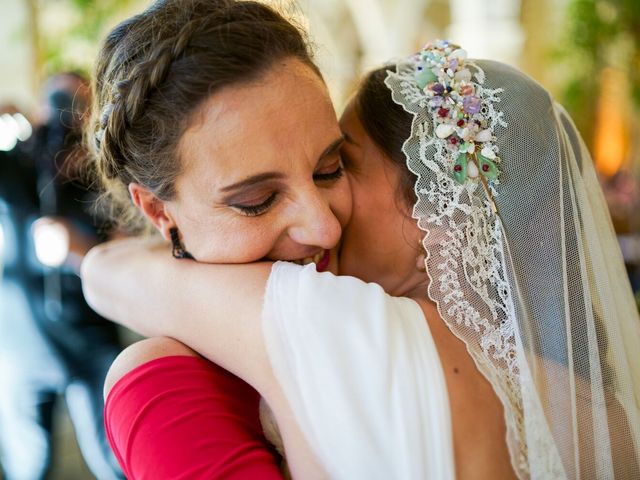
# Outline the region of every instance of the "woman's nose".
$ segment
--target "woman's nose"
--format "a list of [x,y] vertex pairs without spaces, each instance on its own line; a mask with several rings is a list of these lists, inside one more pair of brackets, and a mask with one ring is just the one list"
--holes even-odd
[[326,249],[334,248],[339,242],[342,232],[342,227],[338,219],[334,213],[327,198],[324,198],[320,191],[316,191],[305,196],[303,200],[299,203],[295,220],[289,229],[289,237],[298,244],[316,246]]

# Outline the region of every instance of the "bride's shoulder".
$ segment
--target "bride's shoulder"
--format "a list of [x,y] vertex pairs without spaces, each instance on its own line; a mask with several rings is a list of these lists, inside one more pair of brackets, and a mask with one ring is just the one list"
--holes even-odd
[[338,275],[328,271],[318,272],[314,264],[310,264],[302,266],[291,262],[282,261],[274,262],[271,272],[269,281],[270,285],[277,284],[281,287],[280,283],[285,283],[287,287],[291,288],[295,286],[298,289],[312,289],[317,291],[324,290],[329,292],[333,295],[343,296],[349,294],[359,293],[394,298],[387,294],[379,284],[372,282],[366,282],[356,277],[344,275]]
[[[307,320],[322,318],[324,322],[348,318],[354,321],[360,319],[357,323],[370,325],[377,322],[387,323],[390,318],[412,320],[422,317],[420,310],[413,300],[401,297],[394,297],[386,293],[379,284],[364,281],[355,277],[338,275],[328,272],[317,272],[313,264],[302,266],[288,262],[276,262],[273,266],[267,284],[265,295],[264,312],[277,312],[295,316],[304,311]],[[407,322],[400,322],[396,325],[404,324]]]

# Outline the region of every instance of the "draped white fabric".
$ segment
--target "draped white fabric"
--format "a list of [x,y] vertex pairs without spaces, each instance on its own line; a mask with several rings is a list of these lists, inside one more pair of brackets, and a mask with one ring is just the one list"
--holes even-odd
[[443,480],[455,478],[450,412],[444,374],[428,325],[419,306],[410,299],[390,297],[377,284],[367,284],[352,277],[337,277],[329,273],[317,273],[313,264],[303,267],[279,261],[273,267],[266,292],[263,316],[263,331],[272,367],[307,441],[332,479],[365,480],[434,478]]
[[396,102],[413,115],[413,130],[404,145],[408,168],[417,175],[414,216],[426,234],[423,244],[428,254],[426,264],[431,281],[428,293],[451,331],[465,342],[480,371],[486,376],[504,405],[512,463],[520,479],[640,479],[640,320],[604,199],[588,152],[568,115],[539,84],[520,72],[499,62],[475,61],[476,93],[483,98],[483,107],[494,131],[500,154],[500,183],[490,187],[477,182],[456,183],[451,176],[453,162],[433,132],[435,121],[424,94],[415,82],[415,60],[408,59],[389,72],[386,82]]

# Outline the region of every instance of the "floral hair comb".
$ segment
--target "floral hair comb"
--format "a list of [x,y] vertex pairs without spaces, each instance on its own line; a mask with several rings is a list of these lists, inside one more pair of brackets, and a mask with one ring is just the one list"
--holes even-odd
[[500,174],[499,166],[498,148],[495,142],[494,128],[498,123],[505,126],[500,113],[495,111],[492,104],[500,101],[496,94],[501,93],[502,89],[489,90],[481,88],[484,81],[484,73],[481,68],[467,59],[467,52],[458,46],[443,40],[438,40],[425,46],[413,59],[415,67],[414,78],[418,87],[428,99],[427,106],[432,115],[434,131],[449,159],[452,176],[461,185],[470,180],[475,181],[482,177],[491,185],[499,183],[498,179]]

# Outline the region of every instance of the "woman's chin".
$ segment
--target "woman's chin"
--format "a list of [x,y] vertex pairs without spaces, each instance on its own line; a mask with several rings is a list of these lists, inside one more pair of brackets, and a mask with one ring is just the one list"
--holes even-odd
[[341,252],[341,256],[340,254],[337,265],[337,275],[350,276],[361,278],[361,268],[358,268],[358,263],[355,258],[351,258],[347,253]]
[[360,256],[352,256],[347,252],[342,251],[339,259],[338,268],[337,266],[338,275],[355,277],[365,282],[374,282],[378,283],[379,277],[378,273],[371,268],[376,266]]

